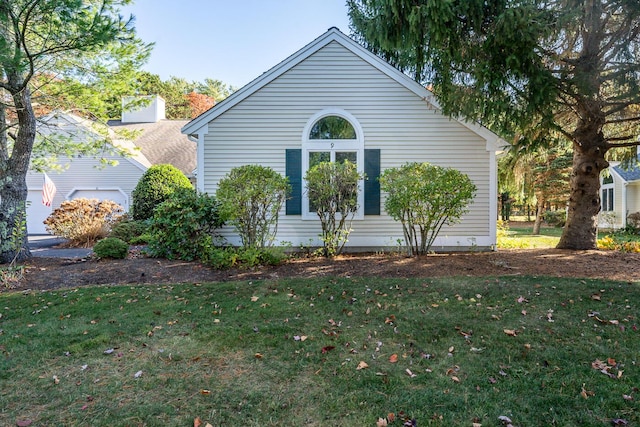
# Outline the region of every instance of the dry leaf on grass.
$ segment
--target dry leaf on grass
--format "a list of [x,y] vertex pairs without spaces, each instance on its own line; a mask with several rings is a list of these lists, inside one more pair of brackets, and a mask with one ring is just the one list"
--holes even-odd
[[359,370],[365,369],[369,367],[369,366],[366,362],[362,361],[360,361],[356,369]]

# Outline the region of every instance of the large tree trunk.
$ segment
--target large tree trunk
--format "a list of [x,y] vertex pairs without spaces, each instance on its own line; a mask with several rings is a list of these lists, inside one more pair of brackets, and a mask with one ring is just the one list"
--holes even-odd
[[600,199],[600,172],[608,167],[608,163],[604,158],[606,151],[603,135],[598,134],[596,143],[589,144],[589,148],[585,149],[585,144],[574,143],[573,169],[570,180],[570,196],[567,215],[567,221],[557,248],[563,249],[584,250],[597,249],[597,226],[598,214],[601,208]]
[[[36,133],[36,121],[32,107],[30,93],[28,87],[24,87],[20,90],[16,90],[13,97],[18,118],[18,130],[15,136],[11,157],[3,165],[0,177],[0,263],[7,263],[17,260],[23,260],[31,256],[28,246],[26,223],[26,201],[28,192],[26,178]],[[15,83],[13,87],[20,87]]]

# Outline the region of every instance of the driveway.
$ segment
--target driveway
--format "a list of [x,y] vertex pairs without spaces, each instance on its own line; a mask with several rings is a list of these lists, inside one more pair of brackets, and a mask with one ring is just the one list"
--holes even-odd
[[31,235],[28,237],[29,243],[29,248],[33,257],[46,257],[69,258],[85,258],[92,254],[92,248],[56,248],[55,246],[65,242],[65,239],[64,239],[50,235]]

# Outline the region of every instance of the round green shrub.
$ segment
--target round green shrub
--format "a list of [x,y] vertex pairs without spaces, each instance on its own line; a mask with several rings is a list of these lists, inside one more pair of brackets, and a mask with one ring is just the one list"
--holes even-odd
[[111,227],[111,231],[108,237],[112,237],[120,239],[130,244],[139,244],[142,238],[144,244],[144,236],[149,230],[149,225],[147,221],[134,220],[125,215],[124,215],[116,221]]
[[171,165],[165,164],[152,166],[144,173],[132,193],[132,215],[134,220],[146,220],[153,217],[153,211],[157,205],[169,199],[177,190],[194,188],[188,178],[178,169]]
[[127,257],[129,249],[129,245],[121,239],[110,237],[98,241],[93,248],[93,252],[100,258],[106,258],[123,259]]
[[149,233],[148,250],[152,256],[173,259],[192,260],[201,258],[214,244],[214,232],[224,224],[219,214],[219,207],[215,197],[191,189],[178,191],[168,200],[162,203],[155,209]]

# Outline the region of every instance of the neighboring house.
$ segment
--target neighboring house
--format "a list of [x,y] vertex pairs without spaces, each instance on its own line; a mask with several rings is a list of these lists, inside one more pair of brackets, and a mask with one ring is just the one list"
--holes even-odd
[[[324,159],[338,160],[346,158],[356,162],[359,170],[366,173],[367,178],[360,186],[359,207],[346,250],[376,249],[403,244],[402,226],[384,212],[384,199],[377,178],[384,169],[415,161],[455,168],[470,176],[477,187],[475,200],[460,224],[442,229],[434,245],[433,250],[494,249],[496,243],[497,187],[496,154],[504,143],[494,134],[481,126],[449,118],[441,113],[432,93],[336,29],[332,28],[318,38],[186,125],[181,131],[198,140],[197,188],[214,195],[219,181],[234,167],[246,164],[259,164],[270,167],[288,177],[294,191],[280,214],[276,244],[286,242],[294,245],[319,245],[320,224],[317,215],[310,210],[303,178],[309,166]],[[228,227],[221,231],[231,244],[240,244],[239,237]],[[341,133],[322,132],[323,125],[340,123]]]
[[133,142],[153,165],[162,164],[170,164],[181,170],[187,177],[194,181],[194,173],[196,166],[196,145],[188,136],[181,133],[181,128],[189,122],[188,120],[166,120],[165,111],[165,102],[160,96],[149,96],[149,103],[143,107],[136,107],[133,111],[127,110],[126,105],[132,101],[132,97],[123,99],[123,111],[121,120],[112,120],[107,123],[115,131],[126,129],[130,131],[134,131]]
[[623,168],[619,162],[612,162],[607,174],[602,174],[601,179],[601,211],[599,215],[599,227],[608,229],[615,228],[613,229],[624,228],[627,224],[629,215],[640,211],[640,167],[636,165],[629,168]]
[[[128,151],[131,155],[125,157],[104,152],[101,157],[109,161],[118,161],[117,166],[102,165],[100,159],[93,156],[76,156],[72,158],[61,157],[58,163],[64,167],[59,171],[47,171],[47,174],[56,186],[56,193],[50,206],[46,206],[42,203],[43,173],[30,171],[27,176],[28,195],[27,218],[28,234],[47,234],[43,222],[63,201],[78,198],[96,198],[102,200],[113,200],[128,210],[130,206],[131,194],[139,179],[151,164],[141,152],[131,143],[124,140],[119,140],[111,134],[112,144]],[[38,125],[39,138],[64,138],[79,142],[94,140],[104,140],[105,136],[96,131],[93,122],[69,113],[54,112],[39,120]]]

